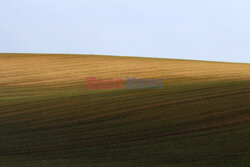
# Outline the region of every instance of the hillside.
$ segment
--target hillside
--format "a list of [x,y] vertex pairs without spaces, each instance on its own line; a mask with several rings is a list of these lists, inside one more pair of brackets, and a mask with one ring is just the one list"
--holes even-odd
[[[138,167],[155,166],[167,167],[198,166],[238,166],[247,167],[250,163],[250,64],[167,59],[90,55],[29,54],[0,54],[0,166],[7,167],[26,166],[52,166],[69,167],[82,166],[121,167],[134,166]],[[163,79],[163,89],[126,89],[90,90],[86,89],[86,77],[95,77],[103,80],[111,78],[126,79],[126,77],[134,77],[144,79]]]

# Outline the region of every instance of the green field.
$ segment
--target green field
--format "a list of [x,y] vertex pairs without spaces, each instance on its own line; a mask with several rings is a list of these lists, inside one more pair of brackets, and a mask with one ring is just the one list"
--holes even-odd
[[[250,166],[250,64],[166,59],[87,55],[25,54],[0,54],[0,167],[121,167],[187,167],[246,167]],[[138,78],[155,79],[160,78],[164,80],[163,89],[107,90],[86,90],[86,77],[96,77],[101,79],[134,77]]]

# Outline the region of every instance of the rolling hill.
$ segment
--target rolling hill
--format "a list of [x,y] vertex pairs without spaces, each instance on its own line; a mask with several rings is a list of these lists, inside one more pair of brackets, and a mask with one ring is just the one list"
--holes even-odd
[[[54,166],[67,167],[89,166],[106,167],[122,167],[133,166],[137,167],[156,166],[162,167],[203,166],[239,166],[246,167],[250,165],[250,64],[168,59],[89,55],[43,54],[2,54],[0,56],[0,167]],[[163,79],[163,89],[96,89],[90,90],[86,89],[86,77],[94,77],[102,79],[134,77],[145,79]]]

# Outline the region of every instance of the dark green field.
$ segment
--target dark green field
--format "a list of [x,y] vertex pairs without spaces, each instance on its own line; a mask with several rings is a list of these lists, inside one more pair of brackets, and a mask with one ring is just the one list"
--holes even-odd
[[[150,167],[154,166],[165,167],[214,167],[250,167],[250,64],[165,59],[86,55],[57,55],[35,54],[0,54],[0,167],[7,167],[99,167]],[[86,77],[95,77],[104,79],[133,77],[151,79],[162,78],[164,82],[163,89],[156,90],[152,89],[129,90],[125,89],[117,90],[86,90]]]

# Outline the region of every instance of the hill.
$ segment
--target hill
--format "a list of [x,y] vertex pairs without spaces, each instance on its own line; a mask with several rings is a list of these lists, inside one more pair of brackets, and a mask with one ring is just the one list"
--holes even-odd
[[[124,166],[165,166],[169,167],[184,166],[248,166],[250,162],[250,143],[249,139],[250,129],[250,64],[166,59],[91,55],[35,54],[0,54],[0,166],[61,166],[98,166],[108,167],[113,166],[117,167]],[[94,77],[105,80],[110,78],[123,79],[127,77],[134,77],[142,79],[163,79],[163,89],[126,89],[126,82],[123,89],[86,89],[86,77]]]

